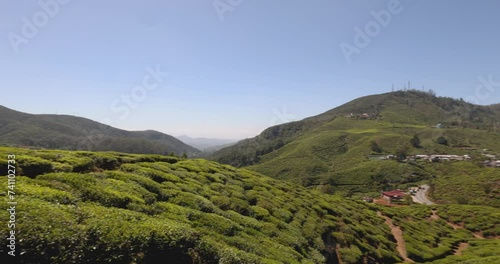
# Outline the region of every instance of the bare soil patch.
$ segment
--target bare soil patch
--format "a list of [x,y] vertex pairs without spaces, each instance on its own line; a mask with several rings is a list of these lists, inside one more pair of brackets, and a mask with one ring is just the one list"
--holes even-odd
[[461,256],[463,251],[469,247],[469,243],[463,242],[459,244],[457,249],[455,250],[454,255],[459,256]]
[[390,227],[392,233],[397,243],[397,249],[400,255],[406,263],[407,262],[414,263],[413,259],[408,258],[405,243],[403,236],[403,232],[399,226],[395,226],[392,222],[392,219],[388,217],[383,215],[379,212],[377,212],[377,215],[382,217],[386,220],[385,223],[386,224]]

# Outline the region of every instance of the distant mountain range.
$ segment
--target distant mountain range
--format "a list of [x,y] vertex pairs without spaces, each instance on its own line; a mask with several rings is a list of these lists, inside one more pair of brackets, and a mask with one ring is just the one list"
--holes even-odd
[[160,132],[150,130],[144,131],[128,131],[116,128],[84,118],[66,115],[49,115],[45,114],[37,115],[24,113],[12,110],[6,107],[0,106],[0,145],[9,146],[18,146],[37,147],[55,149],[80,150],[101,151],[115,151],[131,153],[152,154],[168,154],[173,153],[179,155],[185,154],[192,155],[199,154],[199,150],[182,142],[174,137]]
[[206,138],[193,138],[186,135],[181,135],[183,136],[179,136],[176,138],[180,140],[183,142],[200,150],[207,152],[213,152],[236,143],[239,140],[233,139],[228,139]]
[[374,155],[394,155],[399,153],[401,157],[418,154],[452,154],[463,155],[468,154],[479,159],[482,155],[469,149],[487,149],[500,154],[500,105],[483,106],[471,104],[461,100],[436,96],[432,93],[413,90],[408,90],[368,96],[359,98],[319,115],[295,122],[270,127],[254,138],[243,140],[234,145],[215,152],[210,158],[216,161],[253,170],[275,178],[294,181],[306,186],[331,186],[335,190],[344,189],[348,192],[363,192],[378,191],[398,184],[431,178],[436,171],[424,164],[400,163],[394,161],[380,162],[369,158]]

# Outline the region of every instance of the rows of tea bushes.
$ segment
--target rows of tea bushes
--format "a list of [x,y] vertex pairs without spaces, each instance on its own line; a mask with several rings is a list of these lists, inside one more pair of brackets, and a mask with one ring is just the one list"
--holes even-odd
[[[324,194],[292,183],[276,180],[254,172],[200,159],[188,160],[171,156],[135,155],[108,152],[102,153],[0,148],[0,156],[16,155],[17,175],[15,188],[17,205],[16,218],[16,235],[18,259],[23,263],[248,263],[396,263],[403,261],[396,249],[396,242],[384,219],[376,214],[380,212],[392,218],[394,223],[402,228],[410,257],[417,261],[439,261],[451,257],[458,243],[466,241],[472,245],[462,255],[471,259],[495,257],[492,251],[485,253],[476,247],[493,248],[493,244],[474,240],[471,230],[496,236],[497,221],[492,227],[487,219],[498,217],[498,209],[493,208],[491,213],[486,210],[468,207],[461,213],[458,206],[436,206],[443,220],[429,220],[430,207],[420,206],[389,208]],[[465,223],[466,229],[452,230],[444,219],[457,223]],[[7,225],[1,224],[0,229],[2,241],[6,241],[9,233]],[[7,213],[0,213],[0,223],[7,223],[9,217]],[[0,256],[6,256],[7,247],[0,247]],[[0,203],[0,211],[6,212],[7,203]],[[474,219],[482,219],[474,227]]]
[[[274,180],[257,173],[203,160],[183,160],[173,157],[103,153],[10,149],[2,149],[3,154],[15,152],[20,169],[16,187],[18,204],[17,223],[20,259],[25,263],[154,263],[169,260],[179,263],[321,263],[340,260],[346,263],[358,263],[366,259],[380,263],[395,263],[400,261],[390,231],[372,209],[368,210],[363,203],[346,200],[312,191],[291,183]],[[82,164],[91,164],[84,170],[74,170]],[[57,168],[65,165],[72,168],[61,172]],[[7,221],[7,214],[0,214],[0,221]],[[2,224],[2,234],[6,234],[6,226]],[[4,210],[6,205],[2,204],[0,209]]]
[[[494,207],[482,206],[454,205],[436,205],[430,206],[414,205],[406,207],[393,207],[375,206],[385,215],[390,216],[394,223],[402,229],[408,257],[415,261],[423,263],[497,263],[500,259],[500,252],[497,247],[500,243],[495,237],[500,226],[500,210]],[[469,243],[468,248],[463,252],[463,256],[453,256],[460,243]],[[478,233],[491,238],[491,239],[477,238]],[[432,217],[432,209],[437,217]]]

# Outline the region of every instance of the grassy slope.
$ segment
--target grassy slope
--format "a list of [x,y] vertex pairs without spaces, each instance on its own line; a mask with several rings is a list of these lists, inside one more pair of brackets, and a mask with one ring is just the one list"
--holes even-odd
[[359,98],[324,113],[300,121],[288,123],[268,128],[255,138],[243,140],[233,146],[220,150],[210,157],[216,161],[236,166],[245,166],[259,163],[262,156],[280,148],[284,145],[297,140],[298,137],[326,124],[337,118],[351,113],[355,115],[367,113],[380,118],[396,126],[401,125],[433,126],[439,123],[468,128],[479,128],[487,130],[498,129],[500,118],[498,107],[494,105],[489,107],[473,105],[460,100],[455,100],[451,98],[439,97],[423,92],[411,90],[406,92],[400,91],[390,93],[367,96]]
[[169,135],[154,131],[136,131],[132,132],[118,129],[87,119],[78,117],[63,115],[33,115],[19,112],[0,106],[0,122],[2,125],[0,128],[0,145],[15,146],[30,146],[57,149],[85,150],[100,151],[118,151],[134,153],[165,154],[173,152],[179,155],[184,153],[195,154],[200,152],[192,147],[183,143],[177,139]]
[[[273,177],[292,181],[307,186],[319,185],[326,189],[341,192],[348,195],[359,192],[369,193],[396,187],[413,182],[427,180],[444,175],[445,169],[436,169],[430,163],[399,163],[395,161],[373,161],[367,157],[374,153],[371,146],[374,141],[382,150],[382,154],[393,154],[403,149],[408,155],[417,154],[468,154],[476,159],[463,166],[476,168],[457,174],[447,173],[448,178],[457,176],[457,182],[464,183],[478,173],[493,175],[486,169],[478,169],[472,163],[480,162],[482,155],[480,151],[465,150],[458,147],[467,146],[481,149],[485,148],[500,154],[500,133],[493,128],[481,129],[488,120],[496,116],[484,109],[470,110],[475,107],[462,102],[450,100],[456,115],[451,115],[439,105],[431,104],[423,99],[410,96],[383,100],[383,96],[376,96],[372,104],[382,104],[377,109],[379,116],[376,120],[366,120],[347,118],[338,113],[360,106],[361,102],[355,101],[347,110],[343,110],[344,106],[334,111],[338,116],[297,136],[283,146],[259,157],[257,163],[247,168]],[[491,176],[488,187],[479,186],[477,181],[470,181],[475,189],[498,189],[497,177]],[[409,143],[414,134],[418,136],[421,142],[421,148],[415,148]],[[440,123],[451,125],[456,123],[458,127],[438,129],[431,126]],[[448,146],[437,144],[437,139],[442,136],[448,140]],[[439,193],[446,193],[447,189],[437,180],[435,188],[440,188]],[[464,108],[472,111],[464,121],[458,118],[459,115],[465,117]],[[485,123],[476,123],[469,121],[482,119]],[[455,197],[441,201],[456,202]],[[453,169],[454,165],[444,165],[449,167]],[[500,206],[497,200],[494,205]]]
[[500,207],[500,170],[493,168],[485,168],[471,162],[461,162],[463,163],[441,164],[435,164],[431,167],[437,176],[430,181],[432,187],[431,192],[431,196],[437,203],[452,203],[467,204],[486,205]]
[[498,114],[500,114],[500,103],[498,104],[489,105],[491,106],[489,107]]
[[[459,149],[452,146],[464,145],[491,149],[500,154],[500,134],[476,129],[439,129],[404,125],[393,127],[390,123],[381,121],[338,118],[315,130],[301,136],[296,140],[273,152],[262,157],[261,162],[248,168],[279,179],[288,179],[306,186],[322,184],[330,184],[336,190],[344,190],[348,192],[369,192],[395,187],[402,184],[437,178],[435,187],[440,189],[437,193],[450,193],[441,182],[454,179],[453,183],[463,185],[477,189],[498,189],[499,178],[492,169],[480,168],[475,164],[480,160],[481,152]],[[478,159],[471,161],[437,165],[426,162],[410,163],[399,163],[395,161],[375,161],[369,160],[368,156],[373,153],[371,144],[374,140],[386,155],[395,153],[401,148],[406,149],[408,154],[456,154],[461,155],[468,154]],[[415,133],[421,140],[422,149],[411,147],[410,140]],[[434,140],[441,136],[447,137],[450,146],[439,145]],[[488,181],[482,183],[475,175],[488,175]],[[452,199],[445,199],[442,201],[457,201]],[[463,170],[452,169],[461,166]],[[496,201],[495,205],[500,206],[500,202]],[[489,185],[484,188],[478,185]],[[482,192],[480,196],[486,195]]]

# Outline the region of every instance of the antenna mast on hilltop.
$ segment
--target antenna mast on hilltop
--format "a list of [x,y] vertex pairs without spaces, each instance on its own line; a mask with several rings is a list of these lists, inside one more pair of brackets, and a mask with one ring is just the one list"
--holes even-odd
[[408,87],[409,91],[411,89],[411,85],[409,80],[408,82]]
[[394,92],[394,84],[392,84],[392,92]]

